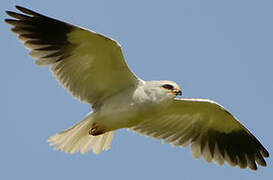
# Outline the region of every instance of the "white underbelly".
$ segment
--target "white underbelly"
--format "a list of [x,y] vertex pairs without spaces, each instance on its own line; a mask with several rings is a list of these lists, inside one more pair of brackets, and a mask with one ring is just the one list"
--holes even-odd
[[106,131],[116,130],[122,128],[129,128],[136,125],[147,118],[147,116],[152,115],[154,111],[158,111],[153,108],[159,105],[150,100],[143,94],[134,90],[127,90],[118,94],[105,101],[103,105],[96,111],[95,116],[97,123],[101,125]]

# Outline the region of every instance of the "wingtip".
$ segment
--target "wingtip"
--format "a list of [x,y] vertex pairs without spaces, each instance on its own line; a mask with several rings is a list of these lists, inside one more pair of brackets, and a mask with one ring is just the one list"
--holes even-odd
[[18,5],[15,5],[15,7],[16,9],[21,11],[22,10],[27,9],[23,7]]
[[7,10],[4,12],[8,15],[13,12],[8,10]]
[[42,15],[36,12],[24,7],[17,5],[16,4],[15,8],[20,11],[28,15],[37,16],[42,16]]
[[251,170],[256,171],[258,170],[257,166],[253,166],[255,167],[249,167]]
[[5,21],[4,22],[10,25],[14,25],[12,23],[16,20],[7,18],[3,20]]
[[264,148],[262,152],[261,150],[261,152],[263,156],[263,157],[268,158],[270,156],[268,151]]
[[[14,16],[16,13],[12,11],[6,10],[5,12],[8,16],[13,17],[14,17]],[[13,19],[11,19],[7,18],[3,20],[6,22],[6,19],[8,21]]]
[[[15,18],[17,17],[15,17],[18,13],[8,10],[6,10],[5,13],[9,16]],[[11,19],[7,18],[3,20],[5,21],[5,22],[9,24],[9,22],[10,22],[15,19]],[[16,5],[15,7],[17,7]]]

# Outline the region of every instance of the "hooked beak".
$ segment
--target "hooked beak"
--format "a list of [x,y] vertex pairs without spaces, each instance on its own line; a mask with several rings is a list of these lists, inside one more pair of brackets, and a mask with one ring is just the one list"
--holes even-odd
[[178,89],[175,89],[172,91],[174,95],[175,94],[177,97],[178,95],[181,96],[182,95],[182,91]]

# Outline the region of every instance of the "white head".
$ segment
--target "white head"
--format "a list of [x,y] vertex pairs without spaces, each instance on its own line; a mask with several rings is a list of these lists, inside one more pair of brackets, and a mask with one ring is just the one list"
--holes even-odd
[[148,95],[154,97],[154,98],[163,100],[166,99],[174,99],[176,96],[181,95],[182,95],[182,92],[177,84],[171,81],[166,80],[162,80],[160,81],[147,81],[145,84],[145,90]]

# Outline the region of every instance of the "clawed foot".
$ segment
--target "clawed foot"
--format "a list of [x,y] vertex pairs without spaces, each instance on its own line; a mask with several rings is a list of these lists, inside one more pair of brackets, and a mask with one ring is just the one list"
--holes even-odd
[[104,132],[100,130],[97,129],[99,129],[99,125],[98,127],[97,123],[95,123],[91,126],[93,127],[89,130],[89,134],[95,136],[97,136],[103,134]]

